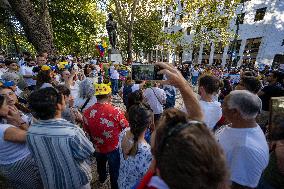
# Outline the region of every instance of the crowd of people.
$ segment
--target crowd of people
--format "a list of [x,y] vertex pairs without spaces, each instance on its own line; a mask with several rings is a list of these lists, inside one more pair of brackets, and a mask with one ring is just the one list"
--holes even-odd
[[[112,189],[227,189],[245,189],[249,188],[266,189],[284,189],[284,119],[283,112],[273,113],[273,123],[270,122],[270,98],[284,96],[283,72],[267,68],[263,70],[242,68],[233,70],[219,67],[204,67],[200,65],[174,66],[167,63],[156,63],[161,69],[164,79],[160,81],[135,81],[128,77],[122,81],[117,65],[109,65],[105,67],[103,63],[98,61],[85,61],[79,58],[69,57],[51,57],[45,51],[33,58],[29,52],[24,52],[20,60],[1,58],[0,63],[0,174],[0,183],[4,188],[27,189],[86,189],[102,187],[109,180]],[[94,171],[98,173],[99,185],[92,185],[92,175]],[[175,103],[179,92],[184,105],[178,109]],[[125,108],[118,107],[112,100],[121,98]],[[96,171],[91,165],[95,159]]]

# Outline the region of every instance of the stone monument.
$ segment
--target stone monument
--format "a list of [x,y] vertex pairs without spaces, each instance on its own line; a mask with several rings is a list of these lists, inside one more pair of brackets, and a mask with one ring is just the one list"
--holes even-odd
[[109,13],[107,22],[106,23],[106,28],[108,35],[111,46],[111,49],[108,50],[108,55],[109,61],[113,62],[115,64],[122,64],[122,58],[121,54],[116,48],[117,36],[116,32],[117,28],[117,22],[113,20],[113,16],[112,13]]

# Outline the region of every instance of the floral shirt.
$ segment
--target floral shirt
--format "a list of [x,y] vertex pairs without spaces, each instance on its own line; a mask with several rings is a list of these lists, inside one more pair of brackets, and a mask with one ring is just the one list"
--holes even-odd
[[103,153],[107,153],[117,149],[119,136],[120,132],[125,128],[128,127],[128,122],[125,117],[123,113],[117,108],[113,106],[109,103],[96,103],[85,111],[83,119],[84,121],[84,128],[90,136],[93,143],[97,152]]
[[150,164],[152,160],[151,148],[149,144],[147,143],[139,143],[138,146],[138,151],[136,155],[134,156],[128,156],[125,160],[121,147],[122,140],[129,128],[126,128],[121,134],[119,138],[119,145],[120,161],[120,165],[118,181],[118,185],[120,189],[129,189],[131,188],[141,180],[146,172],[148,171]]

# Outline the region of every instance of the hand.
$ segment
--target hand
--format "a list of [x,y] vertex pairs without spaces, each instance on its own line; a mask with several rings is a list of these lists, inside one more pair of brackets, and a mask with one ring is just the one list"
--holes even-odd
[[74,105],[74,101],[75,101],[73,96],[71,94],[69,97],[69,106],[71,109]]
[[20,113],[15,107],[9,106],[9,112],[6,118],[8,123],[15,126],[20,126],[23,121],[21,117],[21,114]]
[[155,64],[159,66],[164,69],[160,71],[159,74],[165,74],[167,76],[167,80],[163,81],[161,81],[161,84],[165,85],[170,85],[174,86],[178,88],[185,87],[183,86],[188,85],[187,81],[185,80],[183,76],[178,69],[176,69],[173,65],[165,63],[160,62]]
[[81,113],[76,110],[74,113],[75,117],[75,120],[79,123],[83,123],[83,117]]
[[73,77],[74,76],[79,73],[78,72],[78,71],[73,68],[70,73]]

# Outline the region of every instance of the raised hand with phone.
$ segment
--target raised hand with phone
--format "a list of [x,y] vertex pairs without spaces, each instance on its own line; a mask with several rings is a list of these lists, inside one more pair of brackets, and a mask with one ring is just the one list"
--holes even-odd
[[189,115],[190,119],[200,121],[204,120],[203,119],[203,114],[201,108],[201,107],[197,98],[191,87],[179,71],[173,65],[166,63],[159,62],[159,63],[154,64],[160,67],[161,69],[158,74],[162,74],[166,75],[167,79],[160,82],[161,84],[165,84],[174,86],[180,90],[185,106]]

